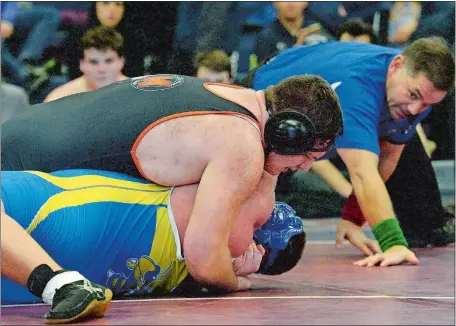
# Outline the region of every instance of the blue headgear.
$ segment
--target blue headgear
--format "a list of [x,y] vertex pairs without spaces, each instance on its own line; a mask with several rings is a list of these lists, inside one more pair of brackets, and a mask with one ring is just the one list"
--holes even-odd
[[289,270],[295,266],[301,257],[306,241],[306,235],[301,218],[295,215],[296,211],[284,202],[276,202],[272,213],[267,222],[254,232],[253,238],[256,243],[264,246],[266,252],[264,256],[259,269],[257,273],[269,275],[275,275],[280,274]]

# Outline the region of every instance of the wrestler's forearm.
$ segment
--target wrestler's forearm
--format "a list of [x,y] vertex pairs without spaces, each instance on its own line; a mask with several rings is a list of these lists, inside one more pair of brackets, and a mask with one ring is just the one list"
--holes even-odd
[[220,246],[215,250],[206,249],[203,251],[208,253],[204,255],[204,259],[199,259],[198,255],[193,255],[193,254],[186,256],[186,265],[191,276],[196,280],[202,284],[220,290],[229,292],[238,290],[238,281],[233,269],[233,265],[227,245],[225,249]]
[[[190,274],[198,281],[205,285],[218,288],[224,291],[234,291],[238,290],[238,280],[234,272],[230,250],[228,244],[231,232],[232,224],[222,224],[221,220],[235,220],[233,216],[239,216],[240,208],[231,201],[227,206],[221,205],[223,200],[214,200],[218,197],[214,197],[210,203],[218,203],[219,211],[226,214],[209,214],[199,215],[199,210],[195,204],[190,221],[186,230],[183,245],[186,265]],[[199,189],[201,192],[201,185]],[[212,218],[205,218],[207,216]]]
[[16,221],[2,211],[1,222],[1,252],[2,256],[1,263],[2,275],[11,280],[25,286],[29,276],[35,267],[41,264],[48,264],[54,271],[62,269]]
[[[186,230],[183,243],[184,253],[186,265],[190,274],[198,281],[208,286],[213,286],[225,291],[234,291],[238,289],[237,279],[232,264],[230,251],[228,245],[228,240],[231,233],[232,223],[223,223],[224,220],[235,220],[234,216],[239,216],[240,208],[230,201],[223,203],[223,200],[213,190],[213,197],[207,206],[202,207],[195,204],[193,210],[191,218]],[[211,213],[213,205],[217,208],[218,214]],[[204,190],[200,183],[199,191]],[[205,192],[203,198],[209,197]]]

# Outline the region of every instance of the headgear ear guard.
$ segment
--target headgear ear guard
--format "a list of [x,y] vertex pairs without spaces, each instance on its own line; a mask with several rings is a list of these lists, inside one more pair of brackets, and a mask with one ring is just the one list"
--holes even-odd
[[[256,244],[262,244],[266,252],[263,258],[259,269],[257,273],[268,275],[275,275],[283,273],[294,267],[301,257],[306,243],[306,235],[301,218],[295,215],[296,212],[288,205],[282,202],[276,202],[273,212],[267,222],[254,232],[253,238]],[[288,261],[288,264],[284,263]]]
[[331,147],[334,140],[328,141],[318,148],[315,148],[319,134],[311,120],[305,115],[291,108],[283,110],[275,114],[272,113],[271,103],[266,99],[266,106],[269,117],[265,125],[264,132],[265,141],[267,149],[281,155],[303,155],[310,151],[327,151]]
[[271,151],[283,155],[295,155],[304,154],[313,148],[316,140],[315,137],[316,132],[315,127],[308,117],[294,110],[287,109],[271,116],[269,118],[265,125],[264,133],[265,137],[265,142]]

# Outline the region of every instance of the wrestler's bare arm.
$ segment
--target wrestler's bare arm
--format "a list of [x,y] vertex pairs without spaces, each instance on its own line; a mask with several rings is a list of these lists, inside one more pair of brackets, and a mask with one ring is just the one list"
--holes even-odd
[[256,189],[250,196],[242,208],[238,219],[237,219],[231,234],[229,241],[230,248],[235,257],[243,252],[247,246],[253,239],[253,232],[267,221],[273,211],[275,200],[275,188],[277,181],[277,176],[271,175],[265,171],[263,171],[262,177]]
[[265,215],[263,221],[256,221],[256,224],[262,225],[269,217],[274,207],[275,201],[275,188],[277,183],[278,177],[270,174],[263,170],[262,176],[260,182],[255,190],[251,195],[243,207],[241,212],[241,216],[247,215],[248,216],[255,214],[258,216],[259,211],[261,215]]
[[187,228],[184,240],[184,252],[187,267],[194,278],[204,284],[213,285],[225,290],[231,291],[239,289],[238,280],[234,274],[228,240],[236,220],[241,213],[241,209],[258,186],[263,172],[264,158],[263,148],[257,137],[253,137],[248,133],[232,133],[227,144],[212,157],[204,171],[198,189],[193,210]]
[[246,203],[242,207],[240,215],[236,222],[229,239],[229,247],[233,256],[237,258],[233,262],[233,267],[236,275],[247,276],[258,271],[265,251],[261,245],[257,246],[253,239],[253,235],[254,231],[266,222],[269,218],[273,210],[275,202],[275,188],[277,180],[277,176],[270,175],[268,172],[264,171],[260,182],[254,193],[250,196]]

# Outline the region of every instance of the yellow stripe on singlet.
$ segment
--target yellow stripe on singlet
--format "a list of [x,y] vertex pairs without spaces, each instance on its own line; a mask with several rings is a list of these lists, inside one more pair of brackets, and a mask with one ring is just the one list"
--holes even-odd
[[[85,188],[76,189],[62,192],[55,195],[49,198],[36,214],[26,230],[30,233],[50,214],[56,211],[67,207],[71,207],[98,202],[114,202],[132,204],[155,205],[167,203],[171,188],[154,185],[145,184],[147,190],[134,189],[128,189],[124,186],[130,182],[105,178],[108,181],[114,181],[111,183],[117,186],[103,186],[95,185],[91,187],[87,187],[91,182],[82,183],[76,177],[72,177],[80,187],[85,186]],[[55,184],[64,184],[71,189],[71,185],[65,183],[66,180],[53,180]],[[47,179],[49,175],[45,174],[43,178]],[[157,195],[162,192],[164,195]],[[66,179],[57,177],[57,179]],[[149,191],[154,188],[153,192]]]
[[152,183],[142,183],[96,175],[87,175],[64,177],[54,176],[46,173],[35,171],[24,171],[28,173],[34,174],[61,188],[66,190],[90,187],[93,186],[109,186],[133,189],[149,191],[164,191],[169,190],[169,188]]
[[162,268],[161,272],[158,278],[159,281],[166,278],[166,282],[154,282],[149,286],[153,289],[153,293],[161,294],[170,292],[185,279],[188,274],[188,271],[184,260],[177,260],[177,248],[174,236],[178,237],[178,234],[173,234],[171,223],[168,213],[168,209],[161,207],[157,209],[156,229],[157,231],[154,238],[149,256]]

